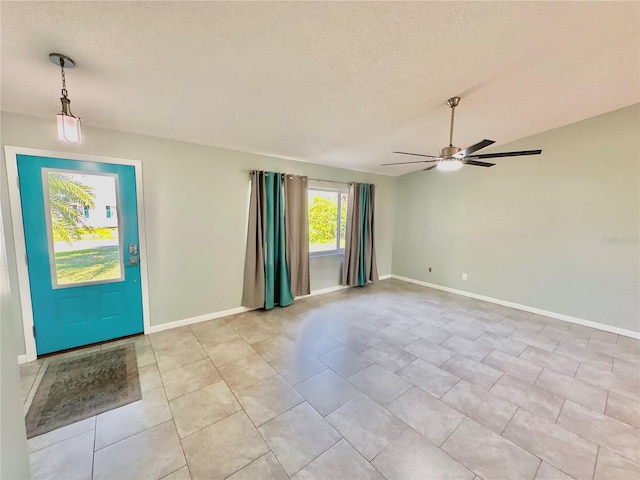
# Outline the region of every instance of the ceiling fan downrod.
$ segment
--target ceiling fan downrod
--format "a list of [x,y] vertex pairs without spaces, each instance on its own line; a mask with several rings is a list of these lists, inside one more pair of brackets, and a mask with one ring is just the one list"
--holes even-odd
[[455,108],[459,105],[460,97],[456,96],[448,99],[446,103],[451,109],[450,137],[450,141],[449,146],[442,149],[440,155],[445,158],[448,158],[457,153],[461,150],[460,148],[453,146],[453,135],[455,112]]
[[446,103],[451,108],[451,112],[450,135],[450,140],[449,147],[453,147],[453,135],[454,123],[455,109],[458,105],[460,101],[460,97],[456,96],[448,99]]

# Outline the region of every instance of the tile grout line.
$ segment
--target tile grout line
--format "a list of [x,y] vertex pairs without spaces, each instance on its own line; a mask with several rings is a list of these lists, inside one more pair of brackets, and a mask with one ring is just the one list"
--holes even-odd
[[596,462],[595,460],[594,465],[593,472],[591,477],[592,479],[595,477],[595,473],[597,469],[598,461],[600,457],[600,449],[603,448],[599,445],[597,445],[596,458]]
[[[547,367],[542,367],[540,371],[536,377],[533,382],[533,386],[534,385],[540,386],[537,383],[538,379],[542,376],[542,374],[546,368]],[[535,365],[538,366],[539,368],[539,365]]]
[[505,439],[508,440],[507,438],[503,436],[504,433],[511,422],[515,416],[518,411],[519,411],[521,407],[514,405],[516,408],[511,416],[509,420],[505,425],[505,426],[500,433],[500,436]]
[[[386,449],[392,442],[390,443],[386,446],[375,456],[370,460],[367,459],[352,443],[338,431],[338,433],[342,436],[342,440],[343,440],[351,446],[357,453],[359,455],[373,468],[384,478],[386,478],[373,464],[373,461],[377,455]],[[402,431],[393,441],[397,440],[404,432],[409,427],[405,422],[401,420],[405,427]],[[391,415],[395,415],[393,413],[389,412]],[[337,445],[338,442],[333,446]],[[334,446],[330,447],[333,448],[333,447]],[[349,403],[348,401],[347,403]],[[339,408],[341,408],[340,406]],[[329,421],[328,423],[330,423]],[[333,428],[333,425],[332,426]],[[335,430],[335,427],[334,428]],[[337,429],[336,430],[337,432]]]
[[538,465],[534,475],[532,478],[534,480],[536,479],[539,472],[542,466],[543,461],[541,458],[525,449],[522,449],[526,452],[532,455],[540,461]]
[[[207,428],[217,424],[222,421],[227,419],[232,416],[242,411],[242,412],[246,414],[246,412],[241,407],[241,410],[238,410],[227,415],[214,422],[202,427],[183,437],[178,436],[179,439],[182,443],[182,440],[186,439],[198,433],[199,433]],[[167,422],[162,422],[165,423]]]
[[[253,420],[248,414],[234,391],[227,385],[230,391],[236,400],[242,411],[252,424],[255,430],[261,438],[264,443],[268,448],[268,452],[246,464],[235,472],[234,472],[227,477],[231,476],[238,472],[252,463],[261,458],[269,453],[271,453],[276,461],[280,466],[287,476],[289,476],[277,457],[266,440]],[[299,403],[280,414],[281,415],[291,410],[299,405],[304,402]],[[275,418],[277,418],[279,415],[275,415],[277,416],[262,423],[260,426],[264,425]],[[278,373],[275,375],[280,376],[280,374]],[[253,384],[245,388],[248,388],[254,384]],[[292,388],[294,386],[288,385]],[[272,378],[272,376],[266,378]],[[230,415],[224,418],[228,418]],[[235,411],[232,415],[236,413]],[[265,380],[267,379],[262,379]],[[226,386],[226,381],[225,384]],[[255,382],[258,383],[260,382]],[[219,422],[214,422],[217,423]],[[208,427],[203,427],[206,428]]]
[[[96,415],[96,420],[94,440],[94,449],[93,456],[95,460],[96,453],[113,446],[123,441],[133,437],[139,434],[146,432],[163,424],[170,422],[172,423],[174,428],[176,431],[176,435],[179,441],[181,451],[186,465],[188,466],[184,452],[183,446],[175,424],[175,419],[169,401],[167,397],[166,390],[164,386],[164,381],[162,377],[161,373],[159,373],[163,391],[165,399],[171,415],[171,419],[159,423],[151,426],[140,431],[127,436],[107,445],[95,451],[95,444],[97,440],[97,432],[98,428],[97,421],[99,415]],[[150,338],[150,343],[152,352],[156,361],[154,365],[157,365],[157,359],[155,355],[155,349],[154,349]]]
[[[339,439],[326,449],[319,454],[313,458],[307,463],[300,468],[291,475],[290,474],[290,478],[294,476],[313,462],[340,442],[340,441],[344,439],[344,437],[338,432],[341,438]],[[285,472],[286,474],[286,469]]]
[[[322,415],[309,401],[296,390],[294,386],[288,385],[292,388],[304,399],[303,401],[290,408],[278,415],[262,423],[261,426],[263,426],[267,423],[294,409],[295,408],[304,403],[307,403],[322,419],[324,421],[343,439],[343,435],[332,426]],[[283,469],[290,478],[308,465],[321,455],[327,451],[340,441],[340,439],[338,440],[325,450],[307,463],[292,475],[289,475],[281,464],[276,455],[272,450],[268,442],[260,430],[256,427],[254,422],[254,427],[263,439],[264,443],[269,447],[269,451],[271,451],[276,459]],[[252,422],[253,424],[253,420],[247,415]]]
[[[461,426],[466,420],[470,418],[470,417],[465,414],[463,414],[465,418],[461,421],[449,435],[442,441],[440,445],[436,445],[434,442],[430,442],[432,443],[438,448],[443,451],[442,447],[449,439]],[[474,422],[476,421],[472,419],[471,418]],[[427,440],[429,440],[428,437]]]
[[91,478],[92,479],[94,478],[95,474],[95,462],[96,450],[95,450],[97,434],[97,416],[96,414],[95,419],[93,441],[93,445],[91,454],[92,456]]
[[[570,429],[556,423],[554,423],[555,426],[567,432],[596,447],[597,447],[598,451],[596,453],[596,460],[597,458],[597,454],[599,450],[600,446],[598,443],[583,436],[577,433]],[[533,416],[545,421],[549,422],[550,421],[540,416],[525,409],[519,407],[518,410],[522,409],[526,413]],[[567,473],[551,461],[546,462],[550,464],[559,470],[564,471],[562,472]],[[633,462],[633,461],[622,455],[618,454],[624,458]],[[572,475],[566,474],[570,476]]]
[[[171,475],[177,472],[183,468],[187,467],[188,470],[188,465],[185,463],[186,464],[180,467],[175,470],[172,471],[160,478],[160,480],[162,480]],[[190,470],[189,473],[190,475]]]
[[[269,447],[268,451],[259,456],[254,459],[253,459],[248,463],[239,468],[228,475],[225,476],[224,479],[228,479],[239,472],[253,463],[268,455],[271,453],[281,467],[282,469],[282,465],[280,464],[270,448]],[[284,472],[284,467],[283,470]],[[286,475],[286,470],[285,473]]]
[[[373,468],[384,477],[380,471],[374,466],[372,462],[375,457],[370,461],[332,424],[329,420],[326,420],[327,417],[332,414],[339,409],[350,403],[359,397],[355,397],[339,407],[338,407],[324,417],[328,424],[335,429],[345,442],[346,442]],[[366,393],[362,392],[354,385],[355,388],[366,398],[370,400],[382,408],[390,415],[400,421],[405,427],[401,433],[392,441],[394,441],[402,435],[407,428],[410,428],[408,424],[401,419],[400,419],[392,412],[387,409],[387,408],[368,396]],[[392,443],[390,443],[382,449],[376,456],[388,447]],[[340,440],[334,444],[331,448],[337,444]],[[329,450],[328,448],[325,452]],[[405,394],[403,393],[401,396]]]
[[561,415],[565,405],[567,401],[567,397],[563,397],[563,400],[561,408],[560,408],[556,417],[554,421],[554,424],[558,425],[558,421]]
[[[241,409],[231,413],[222,418],[191,433],[182,438],[187,438],[207,428],[220,422],[241,411],[242,411],[252,424],[257,432],[257,427],[251,418],[247,413],[244,407],[237,396],[233,389],[229,386],[224,378],[220,373],[218,369],[208,355],[206,351],[203,347],[199,339],[190,326],[189,325],[189,329],[196,339],[196,340],[207,356],[207,357],[220,376],[220,380],[202,388],[206,388],[208,386],[223,382],[229,391],[233,396],[235,400]],[[276,375],[273,375],[266,378],[255,382],[241,389],[248,388],[266,379],[271,378]],[[182,395],[171,400],[183,397],[189,394],[195,392],[193,391]],[[227,323],[237,334],[241,336],[237,331],[234,326]],[[236,362],[230,362],[226,365],[230,365]],[[260,356],[260,354],[256,351],[256,355]],[[242,359],[238,359],[237,361],[244,360]],[[182,444],[182,439],[180,439],[180,440]],[[168,399],[169,404],[170,406],[170,402]],[[275,374],[278,375],[280,374],[278,373]]]
[[503,436],[509,426],[512,422],[519,410],[525,410],[520,407],[516,405],[516,409],[510,419],[505,426],[500,435]]
[[[28,452],[28,455],[38,452],[57,445],[63,442],[87,433],[94,429],[95,432],[95,424],[93,428],[92,428],[76,434],[63,439],[41,448]],[[96,416],[86,418],[73,423],[78,423],[88,419],[89,418],[94,418],[98,417]],[[48,433],[56,431],[57,429],[47,432],[40,435],[45,435]],[[58,428],[61,429],[66,427],[74,424],[70,424]],[[39,436],[31,437],[32,438],[36,438]],[[29,440],[31,439],[26,439]]]
[[[176,400],[182,397],[194,392],[195,391],[188,392],[181,395],[175,398],[170,401],[167,397],[165,383],[162,374],[157,366],[157,362],[156,351],[151,341],[149,341],[150,350],[154,356],[155,361],[154,363],[158,369],[158,374],[159,372],[161,384],[164,392],[165,398],[168,404],[169,404],[171,415],[171,420],[174,424],[174,428],[176,428],[175,421],[175,417],[173,414],[173,410],[171,407],[171,401]],[[235,392],[229,388],[224,379],[225,378],[222,378],[218,381],[221,381],[225,383],[226,389],[227,387],[238,403],[239,407],[239,410],[230,414],[223,418],[217,421],[225,420],[224,419],[241,411],[248,417],[246,410],[244,408],[240,402],[239,402]],[[445,330],[440,330],[442,326],[436,327],[432,325],[433,324],[421,320],[417,318],[418,315],[424,316],[422,318],[427,318],[425,317],[424,317],[425,313],[424,312],[420,312],[416,314],[410,314],[412,315],[399,313],[396,312],[397,316],[401,317],[405,317],[408,316],[413,318],[415,316],[417,317],[416,318],[422,325],[433,326],[433,328],[443,331]],[[595,473],[598,458],[602,447],[596,442],[592,442],[591,440],[586,439],[580,435],[575,434],[575,433],[570,430],[565,430],[573,434],[589,443],[589,444],[596,445],[597,448],[596,453],[596,461],[594,464],[594,475]],[[319,330],[321,331],[332,338],[333,338],[341,344],[342,345],[333,350],[326,352],[323,353],[323,355],[329,354],[343,346],[352,350],[354,349],[347,344],[342,344],[342,342],[338,338],[334,338],[332,334],[321,329]],[[323,356],[322,355],[318,355],[318,357],[317,357],[311,353],[307,353],[310,355],[317,361],[320,362],[326,366],[324,367],[328,367],[329,371],[331,371],[335,373],[352,385],[353,385],[348,379],[349,377],[346,378],[341,375],[323,362],[319,357]],[[458,410],[453,407],[452,407],[442,400],[442,397],[445,395],[453,388],[461,382],[461,380],[458,380],[455,385],[453,385],[444,393],[438,397],[427,392],[426,393],[441,401],[445,404],[449,406],[447,407],[453,408],[453,410]],[[500,434],[502,437],[502,435],[513,422],[514,417],[518,414],[517,413],[520,409],[520,407],[516,406],[516,408],[514,412],[504,428]],[[559,414],[557,415],[554,424],[559,426],[556,428],[564,428],[558,425],[558,421],[561,414],[565,407],[567,401],[567,397],[561,396],[563,397],[563,401],[560,410]],[[92,462],[95,461],[95,447],[97,439],[97,415],[95,418],[94,434],[94,438],[93,457]],[[578,381],[577,376],[582,366],[589,362],[578,361],[576,369],[573,373],[573,378]],[[338,443],[341,441],[339,439],[338,441],[334,443],[334,444],[319,455],[315,457],[304,466],[306,467],[302,467],[298,472],[303,468],[306,468],[309,464],[313,462],[319,457],[325,453]],[[440,444],[444,445],[449,439],[457,430],[460,426],[466,419],[467,418],[472,418],[465,415],[463,421],[458,424],[454,430],[448,437]],[[612,362],[608,364],[608,370],[605,370],[608,372],[613,375],[613,367],[615,366],[615,362],[618,357],[612,357],[611,361]],[[556,354],[560,355],[557,351],[560,346],[565,344],[569,344],[574,345],[570,342],[566,342],[558,341],[558,342],[554,347],[552,351],[552,353],[556,353]],[[542,367],[536,378],[532,384],[541,388],[537,383],[543,374],[546,367]],[[291,385],[294,389],[295,391],[295,385],[305,381],[318,375],[323,372],[316,372],[310,377],[301,380],[295,384]],[[612,393],[607,389],[603,389],[606,390],[605,411],[604,415],[606,415],[606,409],[608,405],[610,393]],[[357,321],[356,323],[348,321],[344,320],[345,325],[350,325],[354,327],[355,328],[359,328],[358,325],[360,325]],[[191,328],[190,326],[189,328],[191,333],[195,338],[202,349],[202,345],[203,345],[200,340],[195,334]],[[380,406],[386,411],[388,411],[386,406],[384,406],[389,404],[388,403],[384,405],[381,404],[375,400],[371,399],[374,403]],[[361,331],[367,335],[367,337],[370,335],[375,336],[375,333],[368,330],[363,330]],[[296,322],[302,322],[303,318],[302,314],[297,314],[296,318]],[[508,336],[503,338],[507,339],[511,339],[511,341],[517,341],[515,340],[510,337],[515,333],[519,331],[520,330],[515,330]],[[527,329],[521,331],[526,334],[537,335],[543,335],[540,333],[535,334],[537,333],[530,332],[529,333]],[[369,465],[371,465],[375,470],[375,466],[372,465],[373,460],[382,452],[379,452],[372,460],[370,463],[365,457],[365,459]],[[362,395],[366,398],[371,398],[371,397],[356,387],[356,390],[360,391]],[[205,350],[206,356],[216,369],[217,371],[217,368],[211,359],[211,358]],[[277,328],[278,335],[283,335],[287,338],[290,338],[280,330]],[[498,380],[495,381],[493,385],[495,385],[500,379],[504,377],[505,373],[506,372],[500,372],[502,373]],[[268,452],[257,458],[261,458],[264,456],[269,454],[270,451],[273,455],[273,452],[269,447]],[[617,336],[616,341],[615,343],[610,345],[614,345],[614,346],[618,344],[620,340],[620,336]],[[281,415],[300,405],[301,404],[298,404],[293,406],[286,411],[281,414]],[[593,337],[594,338],[589,337],[589,341],[590,343],[593,339],[594,341],[594,345],[596,344],[596,340],[598,340],[597,338]],[[391,403],[399,398],[407,392],[403,392],[397,397],[389,403]],[[155,427],[156,425],[155,425],[135,434],[133,435],[136,435],[145,431]],[[427,442],[432,444],[434,442],[432,442],[421,434],[419,434],[422,438],[426,438]],[[591,386],[595,388],[602,388],[587,382],[586,383],[590,386]],[[261,354],[258,354],[264,361],[270,364],[270,362],[264,358]],[[204,427],[198,430],[197,432],[214,424],[218,422],[215,422],[212,424]],[[343,437],[340,439],[344,439],[347,444],[351,445],[349,441],[345,438]],[[394,316],[396,314],[390,314],[383,318],[385,318]],[[406,332],[412,328],[414,328],[418,326],[419,325],[415,325],[415,326],[408,329],[402,331]],[[538,466],[538,470],[539,470],[542,464],[543,459],[539,459],[542,460]],[[379,327],[382,328],[386,328],[384,324],[380,324]],[[416,387],[422,391],[425,391],[420,388],[420,387],[413,384],[414,387]],[[251,421],[253,426],[257,429],[257,428],[249,416],[250,421]],[[310,404],[309,405],[318,413],[314,406]],[[501,323],[499,322],[503,320],[496,320],[493,322],[497,323]],[[122,439],[117,442],[115,442],[110,445],[114,445],[124,439]],[[472,311],[472,306],[469,306],[468,311]],[[384,369],[384,370],[389,371],[391,371],[382,366],[380,367]],[[40,365],[39,372],[43,367],[43,365]],[[253,385],[263,380],[258,380],[258,381],[252,384]],[[236,328],[232,325],[232,328],[237,332]],[[529,413],[528,410],[524,409],[522,410],[528,413]],[[179,439],[182,447],[182,442],[183,439]],[[435,368],[440,368],[442,365],[438,366],[435,366]],[[382,451],[386,450],[388,447],[387,445]],[[273,324],[269,323],[270,326],[272,326],[276,327],[276,325],[271,325]],[[361,355],[362,353],[357,351],[355,352]],[[218,383],[219,382],[213,382],[211,385]],[[328,417],[332,413],[334,412],[330,412],[327,416]],[[92,473],[93,471],[94,466],[92,463]],[[317,324],[313,324],[314,327],[317,327]],[[184,457],[184,449],[182,448],[183,455]],[[476,340],[469,340],[472,341],[477,342],[477,338]],[[205,386],[200,388],[205,388],[210,385]],[[355,449],[358,454],[360,454],[357,449]],[[188,468],[188,462],[186,462],[187,469]],[[543,325],[542,330],[543,331],[545,327]],[[594,350],[593,353],[599,353]],[[531,413],[531,415],[537,416],[535,414]],[[412,428],[410,427],[406,427],[404,431],[406,431],[406,428]],[[265,443],[268,448],[268,443],[265,442]],[[317,308],[317,306],[313,306],[313,308]],[[362,315],[366,315],[365,311]],[[506,315],[503,319],[507,319]],[[253,344],[250,344],[252,348],[253,348]],[[400,420],[404,425],[404,421]],[[503,438],[508,441],[509,440],[504,437]],[[527,449],[523,449],[529,453]],[[489,330],[488,329],[485,333],[489,332]],[[551,338],[552,340],[556,340],[557,339]],[[483,360],[486,359],[486,355],[483,359]],[[263,425],[268,422],[265,422],[261,425]],[[441,449],[441,448],[436,446],[436,448]],[[279,462],[276,457],[276,460],[279,464]],[[527,346],[532,346],[529,344],[527,344]],[[518,356],[516,356],[516,358],[521,358]],[[396,416],[392,413],[389,413],[392,415]],[[125,438],[130,438],[132,435],[128,437]],[[280,326],[280,323],[276,324]],[[298,341],[294,341],[295,344]],[[483,363],[483,361],[482,361],[478,363]],[[326,417],[322,417],[325,419],[326,421]],[[253,462],[249,462],[249,464],[247,464],[248,465]],[[591,409],[588,407],[584,407],[586,408]],[[246,465],[244,467],[241,468],[246,468]],[[452,320],[450,321],[456,321],[454,320],[456,319]],[[621,353],[621,354],[626,352],[626,351]],[[322,371],[327,371],[326,369]],[[74,435],[74,438],[76,436],[78,435]],[[323,416],[320,413],[321,417]],[[385,292],[381,292],[379,293],[383,293]],[[413,298],[412,296],[412,300],[413,302]],[[244,337],[242,337],[245,341]],[[466,355],[462,355],[463,357]],[[307,399],[307,403],[309,403],[308,401]],[[342,407],[338,407],[336,408],[340,408]],[[600,413],[602,412],[598,412],[596,413]],[[540,457],[535,456],[538,458]],[[490,320],[492,319],[487,319]],[[507,353],[509,352],[504,352]],[[408,382],[411,383],[413,382]],[[32,387],[33,389],[33,384]],[[547,390],[550,391],[552,390]],[[550,392],[553,393],[555,392]],[[82,432],[85,433],[87,432]],[[264,442],[264,437],[263,440]],[[182,468],[184,467],[179,467]]]

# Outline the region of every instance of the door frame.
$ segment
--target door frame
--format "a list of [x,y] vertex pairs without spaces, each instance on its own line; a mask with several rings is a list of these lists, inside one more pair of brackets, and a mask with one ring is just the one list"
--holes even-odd
[[138,213],[139,251],[142,301],[143,326],[145,335],[150,332],[149,301],[145,217],[143,188],[142,165],[141,160],[135,160],[58,151],[27,148],[11,146],[4,146],[4,155],[7,174],[8,188],[16,263],[26,356],[26,362],[32,361],[37,358],[35,338],[33,334],[34,321],[31,299],[31,290],[26,259],[26,246],[22,213],[17,162],[17,155],[27,155],[102,163],[107,163],[133,166],[135,170],[136,184],[136,196]]

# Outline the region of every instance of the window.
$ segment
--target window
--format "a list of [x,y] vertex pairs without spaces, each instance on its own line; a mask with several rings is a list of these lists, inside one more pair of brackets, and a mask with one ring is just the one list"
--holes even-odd
[[310,255],[343,252],[345,245],[345,238],[347,211],[348,193],[344,191],[308,188],[309,239]]
[[[117,199],[118,193],[117,176],[109,174],[95,174],[44,168],[43,173],[43,185],[50,261],[52,266],[51,273],[51,283],[54,289],[80,286],[90,284],[119,281],[124,278],[123,250],[117,220]],[[107,224],[100,218],[95,219],[97,223],[88,221],[90,210],[97,205],[106,205],[107,216],[111,215],[112,221]]]

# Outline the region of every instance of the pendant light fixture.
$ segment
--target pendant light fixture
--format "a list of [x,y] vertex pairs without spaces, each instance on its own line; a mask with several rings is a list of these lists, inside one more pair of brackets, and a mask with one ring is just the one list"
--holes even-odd
[[59,66],[61,70],[62,86],[62,98],[61,96],[62,111],[57,116],[58,141],[66,143],[81,143],[82,139],[81,124],[81,119],[72,115],[70,107],[70,101],[66,87],[65,68],[73,68],[75,64],[72,59],[64,55],[57,53],[50,53],[49,58],[53,63]]

